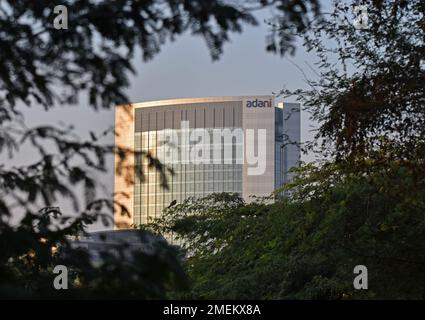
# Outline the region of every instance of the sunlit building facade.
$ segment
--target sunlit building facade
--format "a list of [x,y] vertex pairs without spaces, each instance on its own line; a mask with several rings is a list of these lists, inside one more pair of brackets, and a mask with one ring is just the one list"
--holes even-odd
[[[124,160],[118,157],[115,161],[115,200],[125,206],[129,211],[129,216],[115,215],[115,223],[118,228],[127,228],[131,225],[144,224],[161,215],[164,208],[173,203],[180,203],[188,197],[200,197],[217,192],[226,192],[239,193],[246,201],[250,201],[251,196],[267,196],[289,179],[287,171],[299,161],[300,123],[300,113],[299,104],[279,104],[276,108],[273,96],[238,96],[236,97],[220,97],[179,99],[145,102],[116,107],[115,121],[117,134],[115,144],[119,147],[135,152]],[[155,162],[150,162],[147,153],[158,159],[167,168],[165,176],[155,168]],[[166,181],[167,187],[164,187],[164,176]]]

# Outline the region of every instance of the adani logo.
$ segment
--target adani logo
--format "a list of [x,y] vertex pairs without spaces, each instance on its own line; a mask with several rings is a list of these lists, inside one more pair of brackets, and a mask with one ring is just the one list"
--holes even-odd
[[267,100],[260,100],[256,99],[254,100],[248,100],[246,103],[246,107],[249,108],[268,108],[272,107],[272,101],[271,99]]

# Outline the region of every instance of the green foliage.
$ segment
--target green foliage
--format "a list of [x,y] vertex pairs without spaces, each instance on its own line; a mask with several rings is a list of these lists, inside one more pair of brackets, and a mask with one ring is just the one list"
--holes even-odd
[[[374,158],[389,161],[396,159],[425,159],[425,88],[425,66],[423,60],[425,54],[424,37],[424,24],[425,6],[422,0],[390,0],[370,1],[335,1],[331,12],[315,22],[303,36],[306,49],[318,57],[312,68],[314,75],[306,79],[309,86],[307,90],[300,89],[293,92],[285,90],[281,93],[297,96],[320,124],[315,140],[310,143],[312,147],[323,147],[322,152],[342,160]],[[353,7],[360,4],[367,6],[368,28],[357,30],[353,24]]]
[[[169,208],[165,217],[154,222],[153,230],[172,232],[182,239],[187,255],[185,267],[192,281],[192,290],[183,298],[244,299],[423,299],[425,286],[425,215],[424,130],[425,126],[424,99],[424,21],[425,7],[423,1],[388,0],[384,1],[367,1],[369,29],[359,30],[354,28],[352,10],[357,1],[335,2],[332,12],[313,22],[303,35],[306,48],[318,55],[316,80],[306,79],[311,89],[281,92],[297,95],[320,125],[316,138],[307,147],[314,152],[319,145],[320,157],[328,160],[319,165],[309,164],[296,170],[296,179],[275,192],[285,191],[287,197],[271,204],[266,201],[246,204],[235,195],[212,195],[202,199],[190,199],[181,205]],[[353,286],[355,265],[366,265],[369,273],[369,290],[355,290]]]
[[[52,28],[52,1],[1,1],[0,9],[0,151],[13,157],[22,143],[29,143],[35,151],[32,164],[21,166],[0,164],[0,296],[5,297],[78,297],[161,298],[171,296],[198,298],[287,298],[308,299],[379,298],[424,298],[424,214],[425,210],[424,133],[424,2],[417,0],[367,1],[370,29],[354,30],[349,2],[338,2],[328,18],[313,20],[319,9],[317,1],[253,1],[231,5],[220,1],[61,1],[69,8],[71,29],[58,31]],[[129,74],[134,70],[131,60],[136,49],[140,49],[145,60],[152,58],[165,42],[187,31],[204,38],[213,58],[218,58],[231,33],[240,32],[245,24],[257,24],[251,12],[264,7],[275,9],[271,22],[279,25],[268,38],[267,51],[284,53],[293,48],[294,32],[303,33],[307,49],[318,54],[319,80],[309,82],[311,91],[296,90],[321,126],[313,146],[323,142],[323,155],[337,160],[319,166],[307,165],[297,171],[298,178],[284,188],[289,197],[272,204],[262,201],[246,204],[237,195],[215,194],[202,199],[188,199],[182,204],[168,208],[165,215],[146,228],[180,237],[186,252],[184,266],[192,282],[192,290],[184,294],[185,280],[175,248],[160,245],[152,256],[139,252],[129,264],[122,256],[104,254],[105,265],[93,266],[86,252],[72,248],[68,236],[83,232],[86,225],[107,216],[102,211],[117,205],[106,199],[96,199],[94,171],[105,171],[105,155],[115,153],[123,160],[132,154],[114,146],[103,146],[99,140],[109,131],[97,135],[90,133],[91,141],[80,141],[71,128],[41,127],[27,129],[17,103],[42,105],[47,109],[58,103],[77,103],[78,93],[86,92],[91,107],[99,108],[128,102],[124,94]],[[86,205],[82,215],[76,218],[62,217],[60,210],[51,207],[59,197],[69,197],[80,211],[73,189],[79,185],[85,188]],[[60,262],[71,268],[71,289],[61,295],[52,289],[52,267]],[[355,291],[352,285],[354,265],[365,264],[369,271],[369,291]],[[13,227],[9,221],[18,211],[25,214],[21,224]],[[150,166],[163,170],[158,160],[150,158]],[[336,40],[335,46],[326,46],[323,36]],[[52,255],[52,247],[58,247],[60,253]],[[61,87],[62,93],[56,93],[53,87]]]
[[[155,242],[150,252],[141,250],[129,250],[129,243],[117,244],[112,251],[107,244],[100,250],[101,262],[95,262],[88,251],[80,247],[75,247],[75,235],[83,235],[83,227],[93,222],[100,215],[87,213],[73,219],[62,217],[58,208],[47,208],[36,214],[27,214],[18,227],[10,228],[4,224],[0,225],[0,298],[39,299],[47,298],[64,299],[101,298],[130,299],[151,299],[166,298],[170,291],[186,290],[187,284],[186,277],[180,263],[178,252],[163,241]],[[57,265],[64,265],[69,269],[68,290],[56,290],[53,286],[53,281],[56,276],[52,269]],[[140,239],[140,243],[146,247],[152,235],[146,232],[140,231],[138,235]]]
[[[214,0],[114,1],[80,0],[47,1],[5,0],[0,2],[0,155],[10,157],[8,162],[0,165],[0,297],[105,297],[162,298],[167,296],[167,292],[184,287],[184,277],[180,269],[176,252],[166,244],[150,255],[140,253],[129,266],[124,260],[108,256],[103,268],[93,267],[86,256],[71,248],[68,237],[82,233],[87,225],[99,219],[111,226],[107,217],[113,209],[128,215],[126,207],[107,199],[98,199],[96,173],[106,171],[106,157],[111,154],[118,155],[117,173],[126,176],[125,158],[134,157],[134,151],[117,146],[105,145],[101,139],[114,130],[105,130],[98,134],[89,131],[90,139],[85,140],[75,133],[74,128],[65,124],[28,127],[20,109],[23,105],[28,107],[36,105],[47,110],[56,105],[77,104],[82,93],[88,98],[88,106],[98,109],[129,103],[124,91],[129,85],[128,76],[134,72],[135,52],[139,51],[144,61],[152,59],[165,43],[186,32],[199,36],[204,39],[213,59],[218,59],[231,34],[241,32],[244,25],[257,25],[253,12],[266,7],[275,9],[273,18],[281,18],[289,24],[305,28],[310,14],[319,14],[318,1],[312,0],[299,2],[287,1],[254,1],[238,3]],[[67,252],[66,265],[73,270],[74,279],[79,285],[60,295],[52,289],[52,266],[64,259],[50,253],[53,245]],[[68,29],[55,30],[53,23],[55,16],[53,10],[56,5],[66,5],[68,13]],[[75,213],[83,212],[78,218],[64,217],[59,208],[51,208],[60,200],[71,199]],[[148,154],[142,153],[149,161],[149,166],[158,170],[163,184],[166,188],[165,169],[161,163]],[[32,151],[32,157],[23,164],[16,164],[13,160],[23,145]],[[80,187],[84,189],[85,203],[82,207],[75,190]],[[280,39],[282,44],[292,44],[293,40],[275,34],[273,41]],[[10,222],[18,215],[24,216],[19,226]]]
[[[332,170],[314,168],[310,165],[299,169],[300,176],[291,187],[293,197],[278,201],[274,204],[258,203],[246,204],[235,195],[215,194],[199,200],[190,199],[181,205],[168,209],[166,217],[156,221],[156,227],[176,233],[183,239],[187,254],[185,265],[192,282],[192,290],[183,298],[242,299],[329,299],[366,298],[392,299],[407,298],[424,299],[425,277],[422,271],[425,264],[424,244],[425,238],[425,181],[416,179],[413,173],[395,165],[379,168],[374,165],[368,175],[349,175],[330,183],[332,176],[344,177],[338,166],[331,164]],[[361,264],[366,265],[369,272],[369,291],[360,291],[353,289],[354,267]]]

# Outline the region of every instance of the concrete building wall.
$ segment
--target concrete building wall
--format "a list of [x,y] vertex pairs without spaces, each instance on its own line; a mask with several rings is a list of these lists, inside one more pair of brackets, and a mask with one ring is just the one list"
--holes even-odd
[[118,155],[115,155],[114,168],[114,201],[125,207],[129,213],[128,215],[123,215],[120,205],[115,205],[114,212],[114,223],[116,229],[129,228],[133,222],[133,209],[134,205],[133,201],[134,185],[134,156],[132,153],[134,150],[134,131],[135,117],[133,105],[124,105],[116,107],[115,112],[115,146],[124,150],[127,150],[125,158],[121,159]]
[[[245,135],[244,148],[245,155],[243,171],[243,197],[246,201],[250,201],[252,196],[268,196],[274,191],[275,149],[274,143],[275,139],[275,117],[274,96],[253,96],[251,97],[245,97],[243,101],[243,127]],[[255,153],[259,160],[265,159],[265,164],[261,163],[257,163],[257,168],[264,166],[265,170],[262,174],[257,174],[250,173],[255,171],[252,164],[247,163],[248,158],[247,153],[252,144],[247,140],[247,133],[250,129],[254,134],[254,146]],[[262,133],[261,131],[265,131],[266,143],[259,148],[258,142]],[[259,102],[262,102],[262,106],[259,106]],[[266,106],[266,102],[271,104]]]

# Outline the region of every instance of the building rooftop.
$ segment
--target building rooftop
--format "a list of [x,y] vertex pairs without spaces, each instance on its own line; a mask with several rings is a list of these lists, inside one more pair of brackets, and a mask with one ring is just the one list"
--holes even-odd
[[171,105],[186,104],[198,103],[219,102],[234,101],[238,101],[249,98],[261,98],[268,99],[275,96],[271,95],[248,95],[244,96],[225,96],[205,97],[189,98],[167,99],[163,100],[147,101],[132,103],[133,107],[136,108],[150,107]]

